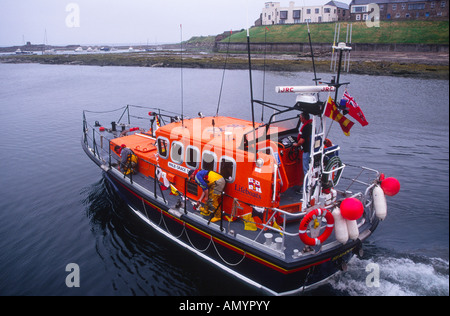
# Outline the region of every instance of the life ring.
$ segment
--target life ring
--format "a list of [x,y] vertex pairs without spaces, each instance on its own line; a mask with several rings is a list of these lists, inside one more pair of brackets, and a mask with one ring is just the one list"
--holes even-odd
[[[332,214],[329,210],[325,209],[315,209],[308,213],[303,219],[300,224],[299,229],[299,236],[303,243],[309,246],[316,246],[320,245],[327,240],[330,236],[334,228],[334,218]],[[311,221],[316,220],[324,215],[327,222],[326,228],[320,236],[316,238],[312,238],[307,235],[307,230],[309,225]]]

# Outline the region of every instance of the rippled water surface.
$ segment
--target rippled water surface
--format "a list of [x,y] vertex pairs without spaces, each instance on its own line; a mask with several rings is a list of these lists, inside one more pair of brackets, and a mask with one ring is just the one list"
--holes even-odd
[[[81,148],[82,110],[108,110],[130,104],[160,107],[180,112],[180,69],[22,65],[0,64],[0,116],[2,155],[3,159],[0,189],[0,295],[257,295],[261,293],[233,279],[147,228],[134,217],[105,180],[101,172],[85,155]],[[338,275],[322,286],[304,295],[449,295],[449,183],[449,81],[346,75],[344,79],[353,82],[348,88],[364,111],[370,124],[366,128],[355,124],[351,137],[344,137],[337,124],[332,127],[330,137],[343,148],[341,155],[345,162],[374,168],[400,180],[403,189],[397,197],[388,199],[389,216],[365,244],[364,259],[354,259],[349,265],[349,271]],[[184,69],[184,113],[193,117],[198,112],[214,115],[217,107],[222,75],[221,70],[196,70]],[[227,71],[220,106],[220,115],[250,118],[248,73],[244,71]],[[276,85],[310,85],[311,73],[267,73],[265,100],[289,105],[295,101],[292,95],[277,96],[273,90]],[[65,281],[68,274],[65,270],[68,263],[78,263],[81,283],[79,288],[67,288]],[[379,287],[368,287],[366,267],[371,263],[379,264],[381,278]],[[262,98],[262,72],[254,72],[255,98]]]

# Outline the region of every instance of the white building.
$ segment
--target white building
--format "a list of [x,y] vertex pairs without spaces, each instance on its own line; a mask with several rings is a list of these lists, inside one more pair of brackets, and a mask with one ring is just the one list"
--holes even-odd
[[349,6],[336,1],[331,1],[324,5],[310,6],[296,6],[295,2],[291,1],[288,7],[281,7],[280,2],[266,2],[265,7],[263,9],[261,19],[262,25],[294,24],[304,23],[308,22],[312,23],[331,22],[338,21],[339,19],[340,6],[342,5]]

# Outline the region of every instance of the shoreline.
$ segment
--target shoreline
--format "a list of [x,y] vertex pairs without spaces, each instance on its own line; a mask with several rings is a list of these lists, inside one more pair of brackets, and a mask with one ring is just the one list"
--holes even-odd
[[[143,67],[178,68],[182,66],[186,68],[215,69],[223,69],[226,63],[228,69],[248,69],[248,58],[246,53],[231,53],[227,56],[223,53],[206,53],[184,52],[182,62],[180,53],[163,51],[156,53],[146,53],[142,52],[113,54],[70,54],[48,55],[0,55],[0,63],[32,63],[62,65],[120,66]],[[354,74],[386,76],[395,76],[416,78],[449,80],[449,53],[397,53],[353,52],[351,56],[350,72]],[[302,72],[313,72],[311,56],[294,54],[271,54],[265,56],[261,54],[252,54],[252,69],[257,70],[277,71]],[[326,55],[315,57],[317,73],[330,73],[330,64],[331,56]]]

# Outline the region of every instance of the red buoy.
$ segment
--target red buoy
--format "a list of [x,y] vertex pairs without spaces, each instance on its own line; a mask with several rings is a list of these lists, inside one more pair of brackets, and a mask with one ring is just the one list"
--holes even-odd
[[381,187],[386,196],[393,196],[397,195],[400,191],[400,182],[395,178],[391,177],[389,178],[385,178],[381,183]]
[[362,217],[364,210],[364,209],[363,205],[361,201],[355,198],[347,198],[341,203],[340,208],[342,217],[350,221],[357,220]]
[[105,128],[104,127],[100,127],[99,130],[100,132],[104,132],[105,130]]

